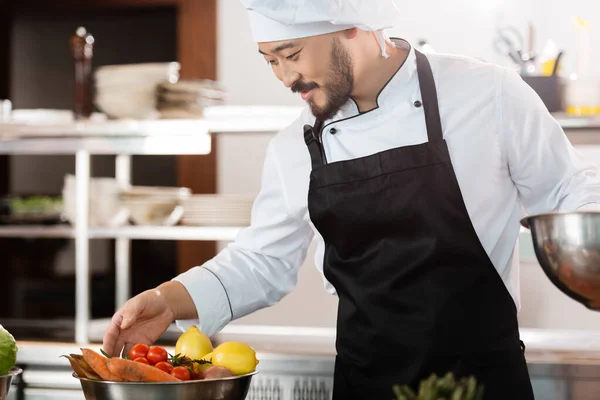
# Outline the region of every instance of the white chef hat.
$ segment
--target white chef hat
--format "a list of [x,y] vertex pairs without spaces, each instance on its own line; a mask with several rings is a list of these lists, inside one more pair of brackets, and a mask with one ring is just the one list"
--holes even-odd
[[382,30],[393,27],[396,23],[399,13],[399,8],[396,4],[397,0],[240,0],[248,12],[251,29],[255,42],[264,42],[289,40],[330,33],[356,27],[362,30],[376,32],[379,38],[383,56],[387,57],[385,50],[385,42],[392,44]]

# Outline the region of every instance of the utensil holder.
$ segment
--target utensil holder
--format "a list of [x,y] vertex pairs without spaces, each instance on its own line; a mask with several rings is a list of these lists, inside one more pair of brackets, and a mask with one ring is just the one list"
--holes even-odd
[[523,80],[537,93],[547,108],[549,112],[553,113],[556,112],[564,111],[565,107],[564,103],[565,85],[565,80],[561,77],[557,75],[547,76],[541,76],[535,75],[529,76],[522,76]]

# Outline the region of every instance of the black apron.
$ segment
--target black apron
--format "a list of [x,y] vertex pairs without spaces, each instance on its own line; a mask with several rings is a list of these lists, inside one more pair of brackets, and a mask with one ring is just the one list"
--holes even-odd
[[[517,311],[514,302],[480,242],[467,213],[442,132],[435,85],[429,62],[423,54],[416,52],[417,68],[428,137],[427,143],[396,148],[360,158],[327,164],[321,142],[322,122],[304,126],[304,134],[312,162],[308,198],[309,216],[325,242],[324,273],[339,295],[334,386],[333,400],[359,399],[388,400],[393,398],[392,385],[408,384],[417,390],[419,381],[434,373],[442,375],[451,370],[457,377],[473,374],[485,388],[485,400],[533,399],[533,393],[518,328]],[[365,132],[364,140],[369,140],[369,132]]]

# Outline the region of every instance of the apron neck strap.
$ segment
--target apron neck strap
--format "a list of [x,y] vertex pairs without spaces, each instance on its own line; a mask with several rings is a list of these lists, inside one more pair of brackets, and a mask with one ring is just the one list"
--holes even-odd
[[441,122],[439,112],[437,93],[436,89],[435,82],[430,64],[426,56],[422,53],[415,49],[418,76],[425,116],[428,138],[428,142],[443,141],[443,136]]
[[312,169],[322,166],[326,163],[326,158],[324,152],[323,146],[321,144],[321,138],[323,123],[324,122],[320,120],[316,120],[314,126],[314,127],[308,124],[304,125],[304,139],[306,144],[308,148],[311,159],[312,165]]

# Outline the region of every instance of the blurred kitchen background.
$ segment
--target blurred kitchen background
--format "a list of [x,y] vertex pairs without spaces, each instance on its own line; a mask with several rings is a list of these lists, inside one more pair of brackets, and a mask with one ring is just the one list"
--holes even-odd
[[[225,105],[303,106],[300,98],[284,88],[255,49],[245,11],[239,0],[44,0],[3,0],[0,4],[0,99],[10,99],[15,115],[23,119],[59,118],[60,114],[28,113],[27,109],[71,110],[73,106],[74,66],[68,40],[81,25],[94,37],[92,71],[107,65],[181,62],[181,69],[171,73],[184,84],[209,90],[214,83]],[[570,105],[573,113],[600,113],[600,2],[593,0],[426,0],[408,3],[396,29],[389,31],[390,36],[402,37],[428,51],[466,55],[519,70],[537,77],[530,79],[551,110],[562,116]],[[73,239],[45,239],[27,238],[0,238],[0,251],[4,257],[0,284],[0,322],[21,339],[72,340],[75,259]],[[252,197],[258,194],[264,152],[272,133],[218,135],[210,156],[133,156],[132,183],[136,186],[185,187],[195,194],[212,193]],[[600,314],[588,311],[559,292],[543,275],[532,254],[522,242],[521,285],[522,298],[521,327],[594,330],[600,329]],[[213,256],[226,242],[200,242],[135,240],[131,249],[131,295],[144,291]],[[298,288],[278,305],[233,322],[237,324],[335,327],[336,299],[325,293],[321,280],[313,265],[312,249],[300,274]],[[74,156],[0,156],[0,192],[14,196],[60,196],[67,192],[68,175],[75,173]],[[90,261],[92,270],[92,318],[109,318],[115,307],[115,249],[114,240],[92,240]],[[93,177],[114,178],[116,162],[112,156],[93,157]],[[558,75],[564,83],[577,72],[586,89],[577,91],[559,85]],[[584,146],[581,151],[596,162],[600,162],[600,146]],[[41,320],[63,320],[66,328],[51,333]],[[558,53],[562,52],[556,76],[539,76],[551,74]],[[534,70],[528,70],[527,56],[535,53]],[[523,48],[519,55],[511,46],[521,40]],[[134,73],[129,84],[138,85]]]

